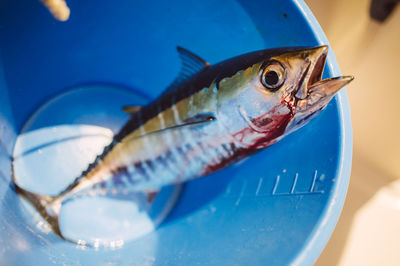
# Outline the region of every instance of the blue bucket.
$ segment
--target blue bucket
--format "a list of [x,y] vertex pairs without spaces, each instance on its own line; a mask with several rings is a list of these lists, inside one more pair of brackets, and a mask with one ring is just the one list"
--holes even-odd
[[[186,183],[179,199],[169,214],[155,231],[113,250],[109,249],[77,248],[74,244],[55,238],[48,238],[30,224],[17,202],[19,198],[11,182],[10,158],[18,135],[27,129],[27,121],[50,101],[58,101],[58,108],[48,108],[44,115],[28,125],[30,130],[80,121],[75,113],[62,108],[62,95],[88,87],[112,88],[136,95],[137,104],[142,104],[156,98],[175,77],[181,65],[175,49],[177,45],[188,48],[212,64],[254,50],[285,46],[313,46],[329,43],[308,7],[301,1],[237,1],[193,0],[160,2],[142,1],[68,1],[72,17],[66,22],[56,22],[38,1],[3,1],[0,5],[0,200],[0,261],[6,265],[34,265],[71,264],[94,265],[112,264],[131,265],[261,265],[312,264],[319,255],[330,236],[338,219],[346,194],[351,169],[352,137],[349,107],[345,91],[341,91],[321,114],[307,126],[238,165],[230,167],[212,175]],[[96,105],[96,97],[92,97],[92,112],[100,113],[107,109],[118,109],[121,104],[129,104],[128,98],[108,98],[108,104]],[[329,51],[324,77],[339,76],[340,72],[332,51]],[[108,126],[116,132],[118,125],[90,118],[93,125]],[[78,93],[75,111],[86,108],[85,97]]]

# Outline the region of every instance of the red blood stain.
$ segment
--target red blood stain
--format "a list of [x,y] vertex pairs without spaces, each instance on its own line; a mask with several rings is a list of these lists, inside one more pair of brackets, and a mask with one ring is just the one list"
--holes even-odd
[[[237,161],[257,152],[262,148],[264,148],[274,143],[285,131],[288,124],[294,116],[295,100],[293,96],[290,101],[282,100],[282,104],[275,107],[267,113],[264,114],[251,120],[253,124],[262,129],[262,132],[254,130],[250,125],[233,134],[233,138],[242,144],[245,144],[241,147],[236,149],[229,158],[225,158],[217,164],[209,165],[204,169],[203,174],[206,175],[221,169]],[[245,139],[251,139],[250,136],[254,139],[254,143],[245,143]]]

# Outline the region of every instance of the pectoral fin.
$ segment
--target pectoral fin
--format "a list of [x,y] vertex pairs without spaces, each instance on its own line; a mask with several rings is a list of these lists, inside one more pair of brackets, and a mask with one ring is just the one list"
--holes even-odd
[[215,116],[213,114],[209,113],[201,113],[194,116],[184,120],[184,124],[187,124],[200,123],[215,120]]
[[123,139],[122,142],[129,142],[137,139],[143,137],[150,135],[161,134],[169,130],[175,130],[180,128],[193,126],[210,123],[211,122],[216,119],[214,115],[210,113],[201,113],[194,116],[184,120],[182,124],[180,124],[172,126],[162,129],[154,131],[151,132],[144,135],[138,135],[128,136]]

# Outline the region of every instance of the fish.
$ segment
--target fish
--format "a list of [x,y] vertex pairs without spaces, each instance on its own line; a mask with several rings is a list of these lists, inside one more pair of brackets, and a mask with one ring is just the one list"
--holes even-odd
[[66,202],[80,195],[86,195],[90,192],[101,191],[107,194],[112,190],[149,193],[149,201],[163,186],[180,183],[207,175],[243,160],[276,142],[305,125],[320,113],[340,89],[353,80],[353,76],[344,76],[322,79],[328,51],[328,45],[314,47],[295,47],[268,49],[251,52],[212,65],[197,55],[181,47],[176,47],[182,63],[180,72],[173,82],[158,98],[144,106],[125,106],[123,109],[130,114],[129,119],[101,154],[73,182],[57,195],[41,195],[22,188],[14,181],[15,189],[35,207],[38,212],[47,220],[56,234],[67,240],[61,232],[58,220],[61,207]]

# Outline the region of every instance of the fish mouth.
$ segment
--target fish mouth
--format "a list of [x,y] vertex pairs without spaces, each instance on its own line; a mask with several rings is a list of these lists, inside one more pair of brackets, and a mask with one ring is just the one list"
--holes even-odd
[[318,109],[324,108],[336,93],[342,88],[353,80],[355,78],[352,76],[339,76],[341,77],[336,77],[318,81],[312,84],[308,89],[308,96],[304,99],[298,99],[296,107],[296,113],[312,112]]
[[324,45],[325,46],[314,47],[316,48],[310,48],[300,51],[301,56],[305,58],[305,61],[299,81],[299,85],[297,90],[295,93],[295,97],[300,100],[305,99],[308,95],[308,89],[315,83],[321,80],[327,56],[328,50],[328,46]]
[[322,76],[327,56],[328,46],[319,46],[321,47],[311,48],[300,51],[301,54],[305,61],[301,77],[298,84],[299,84],[298,89],[291,93],[294,104],[292,108],[293,114],[293,118],[286,128],[286,134],[290,133],[303,126],[314,118],[319,112],[325,108],[336,93],[342,88],[353,80],[353,76],[342,76],[330,78],[322,80]]
[[354,79],[352,76],[341,76],[322,80],[322,77],[327,57],[328,50],[328,46],[324,45],[317,47],[308,49],[301,51],[305,58],[305,62],[297,91],[294,92],[294,96],[297,102],[296,107],[296,113],[303,112],[309,112],[323,108],[338,91]]

